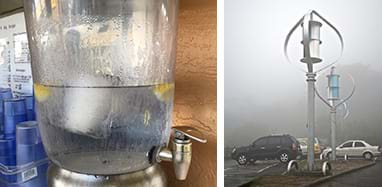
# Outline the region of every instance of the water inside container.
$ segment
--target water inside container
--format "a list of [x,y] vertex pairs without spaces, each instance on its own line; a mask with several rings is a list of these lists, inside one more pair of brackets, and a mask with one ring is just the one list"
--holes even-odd
[[150,166],[150,152],[157,146],[161,146],[168,143],[170,129],[174,87],[173,83],[156,85],[129,87],[64,87],[35,85],[35,93],[39,110],[38,117],[41,127],[41,133],[45,148],[49,156],[55,163],[64,168],[81,173],[104,175],[125,173],[140,170]]

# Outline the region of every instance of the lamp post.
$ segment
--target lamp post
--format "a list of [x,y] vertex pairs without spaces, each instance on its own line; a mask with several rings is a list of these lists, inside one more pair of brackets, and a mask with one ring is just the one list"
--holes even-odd
[[288,61],[290,62],[288,55],[287,50],[288,43],[291,36],[300,25],[302,27],[303,41],[302,39],[303,49],[303,57],[300,61],[307,65],[306,77],[307,75],[307,114],[308,136],[308,144],[307,148],[308,156],[307,154],[308,170],[310,171],[314,170],[314,149],[315,127],[315,89],[316,73],[336,63],[338,59],[321,69],[314,71],[313,65],[322,62],[322,60],[320,57],[320,44],[322,43],[320,39],[320,29],[322,25],[320,21],[313,20],[313,15],[317,16],[324,22],[328,25],[335,31],[339,38],[341,43],[341,56],[343,49],[343,42],[342,37],[337,29],[325,19],[315,11],[311,10],[303,16],[291,30],[288,34],[285,41],[284,46],[284,53]]

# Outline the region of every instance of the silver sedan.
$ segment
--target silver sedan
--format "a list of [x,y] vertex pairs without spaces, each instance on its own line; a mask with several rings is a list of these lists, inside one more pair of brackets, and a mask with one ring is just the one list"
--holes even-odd
[[[371,159],[374,157],[379,156],[381,155],[381,151],[379,146],[373,146],[362,140],[349,140],[345,142],[336,147],[336,155],[339,156],[344,156],[346,155],[350,157],[363,157],[366,159]],[[329,158],[332,153],[332,149],[330,148],[326,148],[322,153],[325,158]]]

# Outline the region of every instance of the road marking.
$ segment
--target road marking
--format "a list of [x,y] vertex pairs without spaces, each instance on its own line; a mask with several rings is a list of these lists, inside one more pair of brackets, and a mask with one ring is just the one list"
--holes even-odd
[[281,163],[276,163],[274,164],[273,164],[264,168],[259,170],[258,172],[257,170],[257,174],[258,174],[264,171],[265,170],[278,165],[279,164]]

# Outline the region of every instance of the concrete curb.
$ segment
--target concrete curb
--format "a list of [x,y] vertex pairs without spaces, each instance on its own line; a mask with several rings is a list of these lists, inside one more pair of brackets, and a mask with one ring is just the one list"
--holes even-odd
[[343,172],[338,173],[334,175],[329,176],[317,179],[317,180],[310,182],[312,183],[301,185],[301,187],[308,187],[320,184],[329,180],[340,176],[348,173],[362,169],[368,167],[372,166],[376,164],[376,162],[371,162],[371,163],[355,168],[343,171]]

